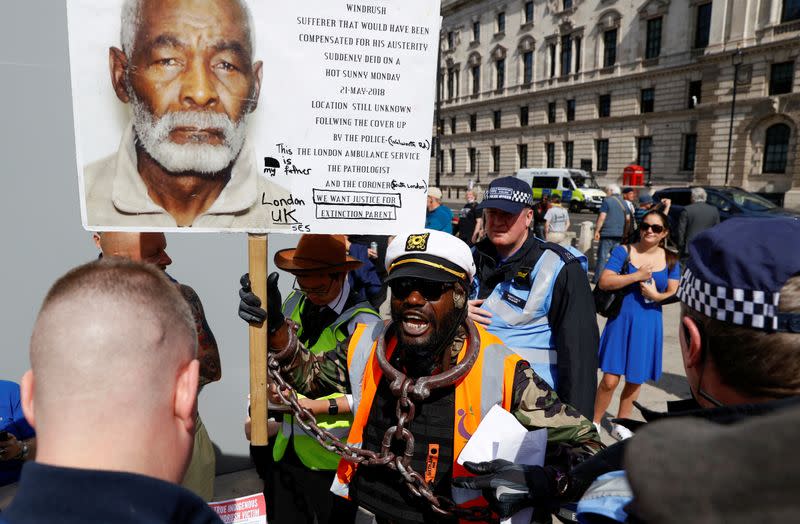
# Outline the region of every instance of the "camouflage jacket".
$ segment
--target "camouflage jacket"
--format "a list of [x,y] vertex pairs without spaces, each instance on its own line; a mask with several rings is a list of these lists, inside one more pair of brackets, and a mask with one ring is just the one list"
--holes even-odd
[[[604,447],[593,424],[572,407],[561,402],[554,390],[532,370],[527,362],[521,360],[515,371],[511,413],[527,428],[531,430],[546,428],[548,432],[547,464],[559,465],[567,469],[581,462]],[[351,393],[347,369],[347,349],[350,341],[349,337],[338,345],[336,349],[320,355],[313,355],[298,342],[294,352],[282,364],[282,375],[301,393],[314,399],[334,392]],[[464,329],[460,328],[451,347],[451,359],[454,364],[464,343],[465,337]]]

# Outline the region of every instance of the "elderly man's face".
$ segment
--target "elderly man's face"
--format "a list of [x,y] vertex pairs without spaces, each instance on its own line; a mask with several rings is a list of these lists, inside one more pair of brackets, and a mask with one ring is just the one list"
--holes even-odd
[[444,338],[458,318],[458,312],[455,308],[453,299],[454,283],[445,283],[415,278],[400,278],[389,283],[392,291],[391,310],[392,319],[398,324],[397,337],[400,344],[416,350],[421,358],[429,356],[430,352],[440,346]]
[[255,107],[260,88],[261,62],[253,63],[247,15],[238,1],[227,0],[144,0],[130,56],[121,56],[112,49],[112,76],[121,81],[116,93],[123,101],[132,103],[137,136],[147,152],[169,172],[192,171],[214,173],[222,170],[234,160],[241,149],[245,135],[244,119]]
[[346,273],[311,273],[296,276],[297,284],[301,290],[314,305],[321,306],[326,305],[336,299],[342,289]]
[[432,196],[428,196],[427,199],[427,211],[430,212],[434,210],[439,207],[440,203],[440,201]]

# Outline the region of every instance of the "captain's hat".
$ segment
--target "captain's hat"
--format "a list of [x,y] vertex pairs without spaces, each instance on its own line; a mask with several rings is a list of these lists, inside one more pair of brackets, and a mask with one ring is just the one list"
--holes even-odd
[[454,282],[460,280],[470,284],[476,272],[475,266],[470,248],[459,238],[441,231],[425,229],[421,231],[397,235],[388,246],[385,259],[388,276],[385,281],[391,281],[398,278],[418,278],[443,282]]

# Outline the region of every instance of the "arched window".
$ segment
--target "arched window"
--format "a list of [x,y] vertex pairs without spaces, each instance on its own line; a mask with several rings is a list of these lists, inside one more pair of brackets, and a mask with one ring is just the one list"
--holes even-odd
[[791,132],[790,128],[785,124],[776,124],[769,127],[766,131],[763,166],[763,173],[785,173]]

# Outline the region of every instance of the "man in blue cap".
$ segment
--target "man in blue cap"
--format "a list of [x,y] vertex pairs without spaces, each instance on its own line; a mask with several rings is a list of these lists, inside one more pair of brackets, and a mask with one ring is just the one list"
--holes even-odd
[[[775,522],[793,520],[800,511],[796,490],[800,477],[796,462],[797,432],[800,422],[800,220],[785,218],[765,219],[733,218],[698,235],[688,248],[690,257],[678,293],[681,302],[680,347],[693,399],[669,403],[666,414],[640,408],[648,424],[631,439],[618,443],[569,472],[565,492],[574,497],[588,487],[577,509],[582,522],[628,521],[653,523],[686,522]],[[494,462],[471,467],[473,471],[486,474],[466,483],[471,487],[505,491],[497,503],[517,506],[534,497],[530,483],[514,480],[525,477],[529,467]],[[631,430],[645,423],[626,421]]]
[[485,239],[474,246],[473,255],[477,270],[469,312],[471,319],[483,325],[531,363],[534,370],[554,388],[560,397],[588,417],[592,417],[596,384],[597,354],[599,338],[594,305],[586,272],[587,258],[577,250],[543,241],[532,234],[530,227],[533,215],[531,186],[523,180],[510,176],[496,179],[490,185],[478,209],[485,211]]

